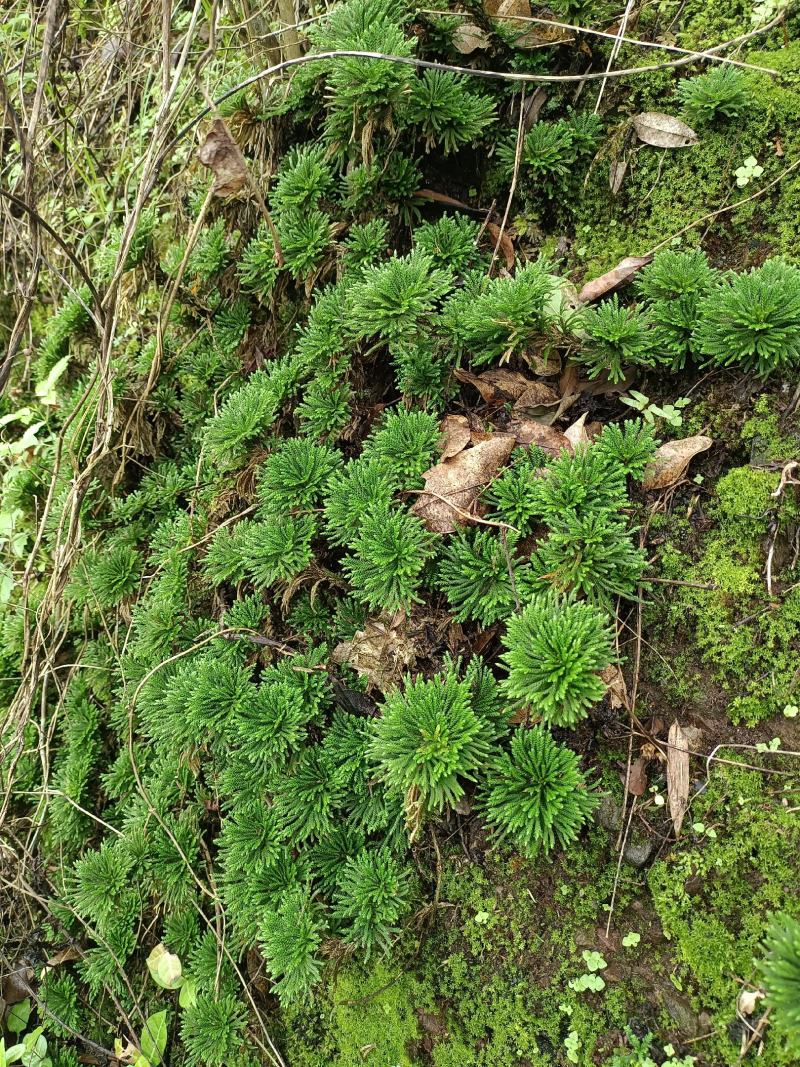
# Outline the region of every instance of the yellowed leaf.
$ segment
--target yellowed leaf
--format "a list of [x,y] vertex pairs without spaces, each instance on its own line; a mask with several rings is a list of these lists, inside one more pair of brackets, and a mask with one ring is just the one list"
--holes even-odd
[[451,459],[442,461],[424,473],[425,489],[411,509],[425,524],[431,530],[441,533],[452,533],[456,528],[469,522],[468,513],[482,491],[493,479],[499,470],[508,460],[515,445],[514,436],[502,434],[486,440],[460,452]]
[[644,473],[643,489],[648,490],[663,489],[673,485],[683,477],[692,458],[710,448],[714,442],[711,438],[703,435],[698,435],[676,441],[665,442],[659,447]]
[[688,806],[690,780],[689,773],[689,742],[687,736],[676,719],[671,726],[668,735],[667,770],[667,786],[669,809],[676,836],[679,835]]

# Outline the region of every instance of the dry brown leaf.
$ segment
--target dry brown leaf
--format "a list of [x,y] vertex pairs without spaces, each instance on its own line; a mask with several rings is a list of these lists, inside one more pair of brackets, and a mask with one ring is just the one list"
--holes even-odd
[[643,796],[648,786],[647,765],[647,760],[640,755],[631,765],[627,781],[627,788],[629,793],[634,796]]
[[376,688],[382,692],[400,684],[405,673],[413,667],[416,661],[416,647],[406,621],[394,616],[367,620],[364,630],[356,632],[351,640],[340,643],[333,651],[332,658],[336,663],[348,663],[367,679],[368,688]]
[[456,379],[464,383],[473,385],[487,404],[504,404],[511,400],[516,400],[533,383],[521,373],[503,368],[492,369],[477,375],[458,367],[454,372]]
[[580,302],[587,303],[594,301],[614,291],[631,280],[638,271],[652,261],[652,255],[636,257],[625,257],[611,270],[584,285],[579,294]]
[[516,444],[524,446],[536,445],[549,454],[557,457],[564,450],[570,453],[574,451],[570,442],[563,432],[552,427],[530,419],[515,419],[510,422],[506,428],[506,432],[513,435]]
[[669,808],[676,836],[679,834],[688,806],[690,780],[689,773],[689,745],[687,737],[676,719],[670,727],[668,738],[667,767],[666,771]]
[[628,165],[626,159],[616,160],[611,162],[609,170],[609,185],[612,195],[616,196],[621,189]]
[[424,199],[473,212],[473,208],[469,205],[462,201],[450,196],[428,188],[423,188],[415,191],[413,194],[413,199]]
[[526,351],[520,354],[525,361],[538,376],[551,377],[560,374],[562,366],[561,358],[558,353],[550,352],[543,356],[536,352]]
[[564,431],[565,435],[576,450],[579,445],[588,445],[591,439],[587,431],[586,424],[587,413],[585,411],[577,421],[572,424]]
[[765,994],[762,990],[754,989],[744,989],[740,994],[738,1000],[738,1010],[743,1015],[751,1015],[756,1009],[759,1000],[764,998]]
[[536,420],[548,415],[553,408],[560,406],[562,398],[552,387],[540,382],[534,382],[529,384],[514,403],[513,414],[516,417],[530,418]]
[[228,196],[240,191],[247,182],[247,172],[241,152],[236,144],[222,119],[216,119],[204,142],[198,151],[198,160],[211,170],[214,176],[214,193],[218,196]]
[[451,459],[442,461],[424,473],[425,489],[411,509],[425,524],[430,530],[441,533],[452,533],[457,526],[466,524],[469,520],[463,513],[468,511],[475,502],[483,489],[507,461],[515,445],[515,438],[504,433],[466,449]]
[[508,233],[497,225],[493,223],[487,223],[485,229],[490,238],[493,250],[499,244],[499,249],[502,253],[505,261],[506,268],[510,270],[514,267],[515,259],[515,253],[512,241]]
[[450,459],[467,447],[471,440],[472,433],[468,419],[461,415],[446,415],[440,425],[442,435],[439,444],[443,459]]
[[485,49],[489,47],[490,41],[484,31],[475,24],[466,22],[459,25],[453,33],[452,44],[457,51],[464,55],[468,55],[479,49]]
[[697,143],[698,137],[694,130],[681,120],[673,116],[655,112],[647,112],[635,116],[632,121],[635,132],[642,142],[652,146],[671,149],[687,147]]
[[625,678],[619,666],[612,663],[601,672],[601,678],[606,685],[611,709],[617,709],[621,708],[630,709],[629,700]]
[[702,435],[698,435],[676,441],[664,442],[657,450],[653,458],[646,468],[642,485],[645,490],[663,489],[672,486],[681,479],[693,457],[709,449],[713,443],[712,438]]

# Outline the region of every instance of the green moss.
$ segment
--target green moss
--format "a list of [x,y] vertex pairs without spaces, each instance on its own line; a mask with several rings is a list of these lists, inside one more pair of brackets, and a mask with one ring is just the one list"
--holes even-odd
[[[677,648],[670,656],[649,656],[655,679],[681,698],[690,695],[680,676],[698,680],[697,668],[704,664],[729,697],[728,711],[733,721],[753,724],[776,713],[793,700],[798,688],[796,650],[800,635],[800,589],[794,588],[786,532],[795,522],[799,508],[789,492],[776,499],[772,494],[780,479],[779,472],[745,466],[733,468],[717,482],[715,499],[708,511],[714,524],[696,547],[686,543],[686,536],[667,541],[659,551],[662,577],[696,584],[672,588],[669,594],[656,595],[648,611],[647,622],[658,630],[660,620],[663,636]],[[767,553],[773,541],[772,596],[766,586]],[[677,667],[681,657],[685,661],[679,673]]]
[[[763,186],[780,176],[800,149],[800,41],[780,48],[778,41],[774,50],[747,54],[747,60],[781,72],[778,77],[749,73],[747,80],[752,103],[739,121],[716,123],[699,131],[699,143],[683,149],[667,151],[640,144],[626,150],[628,167],[618,196],[608,197],[608,166],[598,161],[590,172],[586,191],[576,209],[576,250],[587,277],[594,277],[615,264],[622,255],[641,254],[701,216],[757,191],[756,184],[739,190],[733,174],[747,156],[754,155],[765,170],[758,182]],[[796,205],[800,189],[800,176],[792,174],[765,195],[712,222],[706,235],[721,266],[744,266],[761,261],[769,252],[800,258],[800,243],[796,223]],[[617,98],[620,125],[630,117],[644,111],[679,113],[680,107],[675,93],[681,73],[664,70],[633,77]],[[696,17],[718,28],[700,31],[700,22],[683,22],[685,36],[677,43],[694,48],[702,37],[719,41],[742,25],[749,29],[749,14],[721,0],[716,13],[706,4]],[[651,64],[652,56],[628,50],[619,59],[628,66]],[[691,230],[676,243],[694,248],[704,230]],[[617,152],[622,151],[622,136],[617,137]]]
[[751,415],[742,426],[740,436],[742,441],[750,447],[752,462],[786,461],[797,455],[800,448],[800,433],[790,425],[784,429],[781,425],[781,413],[777,409],[776,398],[767,393],[757,398]]
[[[722,1065],[735,1064],[740,1051],[736,1021],[736,1002],[742,983],[755,980],[754,961],[770,910],[786,910],[800,915],[800,904],[796,892],[796,858],[800,844],[800,823],[782,802],[787,780],[736,767],[717,766],[712,769],[710,787],[694,799],[678,848],[667,858],[656,863],[648,876],[654,904],[678,965],[673,977],[690,998],[696,1011],[710,1012],[715,1033],[703,1046],[703,1063]],[[761,1061],[774,1067],[795,1063],[772,1028],[767,1031]],[[773,759],[764,767],[785,770]],[[706,832],[694,832],[691,826],[702,823]],[[720,757],[736,759],[736,753],[720,752]],[[706,836],[709,827],[717,837]]]

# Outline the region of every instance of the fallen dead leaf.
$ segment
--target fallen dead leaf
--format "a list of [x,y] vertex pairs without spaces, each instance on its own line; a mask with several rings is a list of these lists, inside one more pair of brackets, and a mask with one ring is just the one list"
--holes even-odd
[[647,760],[640,755],[631,765],[627,780],[627,789],[630,794],[634,796],[642,796],[647,789],[649,782],[647,774]]
[[241,152],[222,119],[215,119],[205,140],[198,151],[198,160],[211,170],[214,176],[214,194],[221,197],[232,195],[241,190],[247,182],[247,171]]
[[332,658],[335,663],[349,663],[361,675],[367,679],[368,688],[378,688],[382,693],[400,684],[405,673],[413,667],[416,661],[416,646],[406,620],[393,616],[367,620],[364,630],[356,632],[351,640],[340,643],[333,651]]
[[550,455],[557,456],[565,450],[571,454],[574,450],[569,440],[563,432],[552,427],[529,419],[515,419],[510,422],[506,428],[507,433],[513,435],[516,444],[523,446],[536,445]]
[[601,672],[601,678],[606,685],[611,709],[617,709],[621,708],[630,709],[629,700],[625,678],[619,666],[612,663]]
[[754,990],[744,989],[740,994],[738,1000],[738,1010],[743,1015],[751,1015],[756,1009],[759,1000],[764,999],[765,993],[760,990]]
[[514,416],[538,420],[543,416],[547,416],[554,407],[558,407],[561,403],[562,397],[552,387],[540,382],[534,382],[529,384],[516,400],[512,412]]
[[546,377],[551,377],[560,374],[562,365],[561,359],[558,353],[549,352],[544,357],[537,352],[523,351],[521,356],[532,370],[538,375]]
[[581,445],[588,445],[591,439],[587,431],[586,424],[587,413],[585,411],[577,421],[570,425],[564,432],[574,449]]
[[464,202],[448,195],[428,188],[423,188],[415,191],[413,194],[413,199],[424,199],[454,207],[460,208],[469,212],[476,213],[474,209]]
[[679,835],[688,805],[690,779],[689,774],[689,740],[676,719],[669,729],[666,776],[669,808],[676,836]]
[[470,521],[463,513],[468,512],[484,488],[508,460],[516,443],[514,437],[507,434],[501,434],[458,453],[454,458],[442,461],[424,473],[425,489],[411,509],[425,524],[430,530],[441,533],[449,533]]
[[492,369],[477,375],[458,367],[454,372],[456,379],[464,383],[473,385],[487,404],[503,404],[518,399],[533,382],[519,372],[501,368]]
[[646,468],[642,485],[643,489],[648,490],[664,489],[673,485],[681,479],[693,457],[709,449],[713,443],[712,438],[702,435],[698,435],[675,441],[666,442],[659,446],[653,458]]
[[584,303],[592,302],[616,290],[631,280],[638,271],[652,261],[652,255],[637,257],[624,257],[614,268],[584,285],[579,294],[580,301]]
[[452,42],[454,48],[463,55],[468,55],[479,49],[489,48],[490,40],[483,30],[475,24],[466,22],[459,25],[453,33]]
[[647,112],[635,116],[632,121],[635,132],[642,142],[652,146],[671,149],[687,147],[697,143],[698,139],[696,132],[680,119],[666,114],[655,112]]
[[464,449],[471,441],[472,433],[468,419],[461,415],[446,415],[440,425],[442,435],[439,444],[443,459],[450,459]]
[[493,223],[487,223],[485,229],[486,233],[491,237],[491,242],[493,251],[497,247],[499,241],[499,250],[503,255],[507,270],[511,270],[514,266],[515,260],[515,253],[512,241],[508,233],[497,225]]
[[616,196],[621,189],[628,165],[627,160],[623,159],[611,162],[609,170],[609,185],[612,195]]

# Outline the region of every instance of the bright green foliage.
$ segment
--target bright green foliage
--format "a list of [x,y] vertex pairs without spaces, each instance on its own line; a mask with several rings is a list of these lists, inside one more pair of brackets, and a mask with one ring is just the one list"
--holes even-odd
[[448,327],[476,365],[492,362],[519,352],[536,338],[540,338],[558,326],[560,311],[554,308],[554,299],[559,287],[559,279],[549,272],[549,264],[540,260],[520,267],[513,277],[497,277],[479,280],[454,297],[445,308],[444,315]]
[[91,559],[79,562],[78,571],[84,570],[84,580],[87,587],[86,603],[89,607],[112,608],[137,590],[141,574],[141,557],[132,545],[122,543],[108,547],[102,552],[94,552]]
[[432,463],[437,450],[440,434],[438,420],[432,415],[425,412],[396,410],[387,413],[379,429],[373,432],[364,445],[362,456],[366,459],[378,459],[393,477],[409,485],[417,485],[419,477]]
[[316,532],[316,524],[313,515],[289,516],[280,517],[275,515],[265,522],[254,523],[248,529],[245,547],[247,572],[257,589],[272,585],[279,580],[288,581],[295,577],[309,565],[313,558],[311,542]]
[[678,87],[678,95],[683,107],[683,114],[689,124],[706,124],[719,117],[731,119],[736,118],[746,111],[752,99],[746,76],[742,70],[727,64],[713,64],[705,73],[691,78],[682,80]]
[[237,583],[243,580],[247,571],[247,548],[254,524],[252,520],[244,519],[234,524],[218,528],[210,541],[202,564],[204,573],[210,582],[215,585],[228,581]]
[[340,791],[334,779],[333,766],[322,746],[313,746],[305,749],[288,777],[279,783],[275,804],[277,817],[284,837],[294,843],[303,842],[311,838],[318,840],[327,834],[333,827],[334,810],[340,800]]
[[474,143],[494,119],[494,103],[491,98],[479,92],[472,91],[472,85],[465,76],[434,70],[424,70],[419,78],[413,82],[408,109],[408,119],[419,127],[429,149],[438,144],[446,155],[465,144]]
[[298,888],[286,894],[277,910],[265,913],[261,931],[261,945],[275,989],[283,1004],[304,999],[319,979],[322,965],[319,954],[325,927],[318,908],[312,900],[307,890]]
[[316,208],[320,200],[326,198],[332,193],[334,184],[334,175],[330,164],[327,160],[324,147],[320,145],[304,145],[290,149],[281,161],[274,187],[270,192],[270,204],[277,213],[281,215],[288,211],[297,211],[307,213]]
[[223,733],[238,713],[254,697],[249,669],[243,665],[209,654],[192,659],[188,674],[183,680],[187,726],[197,743],[201,743],[209,733]]
[[492,508],[491,517],[507,523],[516,528],[521,534],[529,533],[533,527],[535,518],[539,513],[539,498],[537,484],[547,456],[537,447],[527,449],[517,449],[514,454],[512,464],[501,472],[494,480],[485,492],[485,498]]
[[[574,180],[578,166],[590,159],[599,141],[601,122],[597,116],[572,114],[569,118],[550,122],[541,121],[534,124],[524,138],[520,159],[520,167],[523,178],[536,191],[542,190],[550,199],[567,189]],[[505,177],[510,178],[514,170],[516,151],[516,138],[502,143],[496,153]]]
[[446,595],[455,620],[459,622],[474,620],[486,627],[510,614],[519,598],[524,596],[523,575],[524,568],[515,557],[517,536],[509,532],[505,538],[492,530],[474,530],[467,532],[459,531],[443,551],[437,577],[439,586]]
[[186,1050],[188,1063],[197,1067],[226,1067],[236,1055],[243,1041],[247,1010],[241,1000],[231,995],[225,995],[217,999],[210,995],[201,995],[194,1006],[185,1009],[181,1016],[181,1036]]
[[320,373],[310,382],[303,395],[303,399],[296,409],[296,414],[304,429],[318,439],[335,439],[348,423],[351,415],[351,388],[347,381],[329,373]]
[[359,272],[376,261],[385,254],[388,235],[388,221],[383,218],[375,218],[363,223],[356,223],[351,227],[348,235],[344,242],[344,265],[347,270]]
[[339,452],[325,445],[318,444],[301,437],[284,440],[262,465],[258,488],[260,503],[260,513],[265,516],[282,515],[289,511],[313,509],[319,504],[331,476],[341,466],[341,456]]
[[280,215],[278,221],[278,230],[286,267],[295,279],[303,279],[320,266],[325,252],[331,241],[331,220],[328,215],[317,209],[290,208]]
[[673,370],[679,370],[684,366],[687,358],[695,354],[694,332],[699,320],[699,303],[715,282],[716,272],[710,267],[704,252],[699,250],[685,251],[663,250],[655,254],[652,262],[638,275],[635,283],[637,290],[646,300],[648,315],[653,327],[653,346],[660,359],[668,356]]
[[643,313],[634,307],[621,306],[615,293],[610,300],[603,301],[598,307],[586,310],[582,323],[588,338],[574,357],[587,369],[589,378],[595,378],[605,372],[611,382],[618,382],[623,379],[628,368],[653,365],[656,359],[654,351],[649,321]]
[[210,226],[204,227],[201,231],[196,244],[189,256],[186,271],[187,275],[207,283],[217,276],[224,268],[228,262],[230,251],[226,234],[226,223],[224,218],[220,217]]
[[459,681],[453,671],[426,680],[407,679],[403,690],[390,694],[385,701],[382,717],[375,722],[375,734],[371,749],[373,757],[380,765],[382,776],[389,788],[406,797],[408,803],[420,803],[425,810],[440,811],[456,803],[464,792],[463,780],[473,781],[492,753],[490,731],[473,710],[471,688],[467,681]]
[[458,275],[464,274],[467,270],[478,265],[483,256],[477,249],[477,242],[480,231],[480,224],[459,213],[452,215],[444,215],[434,222],[422,224],[416,228],[413,235],[414,247],[432,257],[437,267],[443,267]]
[[385,849],[365,849],[344,864],[338,882],[333,917],[347,923],[345,940],[363,949],[367,957],[375,950],[389,951],[392,938],[397,932],[397,922],[408,907],[410,871]]
[[659,443],[656,439],[653,426],[641,419],[625,420],[621,423],[608,423],[593,446],[608,462],[628,476],[641,481],[646,467],[653,455]]
[[289,362],[278,361],[265,371],[258,371],[251,375],[247,382],[227,397],[218,414],[207,423],[205,434],[206,446],[211,457],[223,469],[230,469],[242,461],[250,444],[272,424],[280,405],[294,384],[295,375]]
[[759,968],[767,995],[767,1003],[773,1010],[773,1023],[781,1032],[795,1051],[800,1054],[800,920],[785,914],[778,914],[771,917],[764,942],[764,956],[759,962]]
[[588,792],[585,778],[579,768],[579,757],[567,747],[559,745],[546,729],[518,727],[512,736],[510,752],[499,754],[489,770],[483,794],[483,805],[487,820],[498,836],[509,841],[529,857],[547,854],[557,847],[564,848],[573,842],[596,806],[597,798]]
[[288,757],[301,749],[306,738],[306,728],[315,710],[307,704],[301,689],[287,680],[270,678],[262,683],[236,711],[236,734],[242,750],[252,762],[261,762],[267,770],[278,770]]
[[271,294],[279,273],[279,267],[275,258],[275,247],[273,237],[266,223],[262,223],[254,236],[244,248],[237,263],[237,270],[244,290],[264,299]]
[[538,511],[547,524],[568,512],[582,512],[604,508],[618,509],[626,500],[625,473],[617,463],[610,459],[606,451],[597,445],[580,446],[573,456],[564,451],[546,468],[545,475],[536,482]]
[[538,545],[531,562],[543,585],[548,582],[555,590],[580,594],[609,611],[616,597],[633,598],[641,581],[646,563],[644,552],[631,543],[631,530],[614,509],[602,507],[581,512],[568,511],[548,518],[548,537]]
[[37,369],[41,377],[45,377],[57,362],[67,354],[70,340],[86,327],[90,320],[89,310],[92,302],[91,295],[87,287],[83,287],[66,297],[54,316],[48,319],[45,331],[38,349]]
[[700,304],[700,320],[696,333],[697,348],[716,366],[736,365],[765,377],[771,373],[790,370],[800,363],[800,268],[774,258],[748,272],[727,275],[719,286],[712,289]]
[[341,471],[334,474],[328,483],[324,517],[326,536],[332,545],[343,545],[351,543],[359,533],[365,516],[373,509],[388,509],[396,486],[391,468],[379,458],[370,459],[363,458],[349,462]]
[[318,290],[305,325],[299,328],[295,352],[304,368],[313,369],[329,368],[344,354],[349,344],[348,328],[348,289],[344,283]]
[[361,337],[378,337],[386,341],[402,337],[407,331],[419,328],[420,322],[431,316],[437,304],[448,292],[453,284],[450,272],[436,267],[433,257],[419,250],[415,250],[403,257],[394,256],[384,262],[366,268],[351,293],[350,323],[354,332]]
[[315,845],[309,852],[309,861],[311,870],[328,893],[332,894],[345,865],[364,849],[364,833],[358,828],[347,824],[335,828]]
[[439,408],[447,392],[451,370],[445,354],[436,350],[431,339],[423,335],[412,339],[392,342],[392,351],[397,387],[406,399],[418,399],[426,406],[430,405]]
[[352,554],[345,559],[343,566],[355,596],[374,610],[393,612],[401,608],[409,610],[413,601],[420,601],[417,592],[425,564],[434,552],[435,536],[426,530],[420,520],[405,510],[376,506],[366,511],[361,520],[358,534],[351,544]]
[[546,723],[570,728],[587,715],[590,707],[602,698],[606,688],[599,673],[612,662],[612,636],[607,617],[588,603],[570,598],[561,599],[551,594],[535,596],[522,611],[509,620],[504,638],[505,651],[502,658],[509,672],[504,685],[506,693],[517,705],[528,707]]

